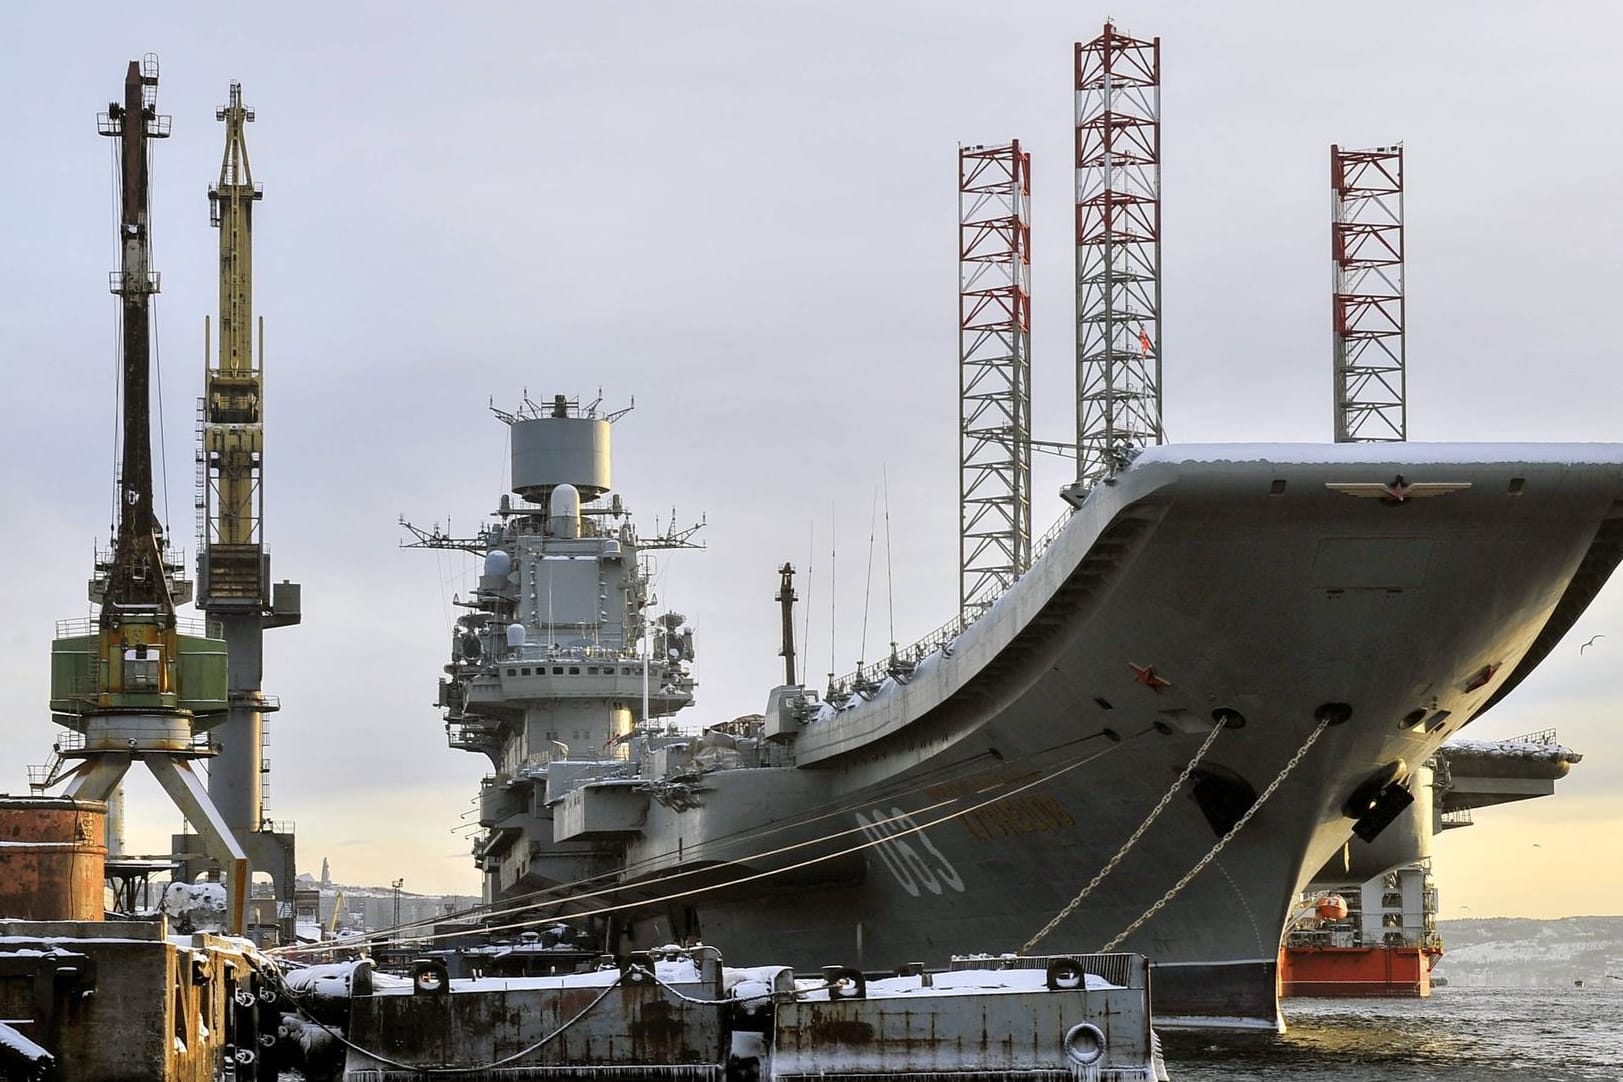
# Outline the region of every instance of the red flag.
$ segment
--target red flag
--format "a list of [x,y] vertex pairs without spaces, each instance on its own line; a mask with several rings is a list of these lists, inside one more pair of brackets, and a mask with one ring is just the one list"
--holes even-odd
[[1152,346],[1151,341],[1142,324],[1138,324],[1139,342],[1141,348],[1141,356],[1148,357],[1151,351]]

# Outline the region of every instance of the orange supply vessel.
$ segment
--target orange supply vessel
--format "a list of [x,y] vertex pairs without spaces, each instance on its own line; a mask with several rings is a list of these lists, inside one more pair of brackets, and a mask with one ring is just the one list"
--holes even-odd
[[1436,892],[1424,863],[1391,872],[1350,891],[1348,898],[1337,892],[1303,899],[1303,912],[1286,937],[1279,956],[1279,993],[1285,997],[1428,997],[1431,990],[1430,972],[1442,954],[1441,940],[1435,934]]
[[0,795],[0,917],[30,920],[62,920],[101,921],[104,916],[105,823],[107,808],[105,802],[76,800],[64,797],[21,797]]
[[1442,953],[1440,947],[1416,945],[1341,946],[1285,946],[1280,953],[1281,995],[1288,997],[1307,996],[1338,997],[1428,997],[1431,991],[1430,971]]

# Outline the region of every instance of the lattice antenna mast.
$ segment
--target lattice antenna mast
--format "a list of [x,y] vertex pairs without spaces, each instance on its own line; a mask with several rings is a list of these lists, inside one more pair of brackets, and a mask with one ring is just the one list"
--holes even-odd
[[1006,145],[959,147],[960,353],[960,603],[965,619],[977,617],[1029,567],[1031,558],[1030,385],[1030,158],[1017,140]]
[[1076,162],[1077,426],[1077,487],[1087,489],[1120,467],[1136,448],[1163,441],[1161,374],[1160,41],[1129,38],[1107,22],[1100,37],[1075,47]]
[[1333,297],[1333,355],[1335,390],[1335,438],[1337,442],[1389,442],[1406,440],[1406,347],[1404,290],[1403,151],[1401,144],[1353,152],[1331,145]]

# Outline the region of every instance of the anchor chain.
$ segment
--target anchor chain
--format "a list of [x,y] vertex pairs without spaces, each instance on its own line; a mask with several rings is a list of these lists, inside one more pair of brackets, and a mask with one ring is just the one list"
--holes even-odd
[[1053,918],[1020,948],[1019,954],[1029,954],[1032,949],[1075,911],[1078,907],[1114,869],[1146,832],[1184,784],[1210,748],[1225,725],[1226,715],[1219,719],[1191,759],[1141,824],[1122,846],[1076,896]]
[[1331,723],[1332,718],[1327,715],[1320,718],[1315,728],[1278,774],[1234,825],[1218,840],[1206,854],[1159,899],[1125,929],[1101,948],[1099,953],[1110,953],[1135,931],[1159,912],[1201,872],[1245,826],[1290,774]]

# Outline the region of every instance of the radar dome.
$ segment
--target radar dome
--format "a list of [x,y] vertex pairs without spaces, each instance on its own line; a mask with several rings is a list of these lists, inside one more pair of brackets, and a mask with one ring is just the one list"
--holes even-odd
[[486,553],[484,565],[484,576],[507,576],[511,569],[511,562],[509,554],[503,550],[495,549]]
[[580,514],[581,496],[579,491],[573,484],[563,483],[552,488],[549,498],[549,527],[554,536],[565,538],[576,538],[580,536]]
[[506,630],[506,639],[508,647],[515,649],[522,647],[526,640],[526,632],[524,626],[520,623],[509,624]]

